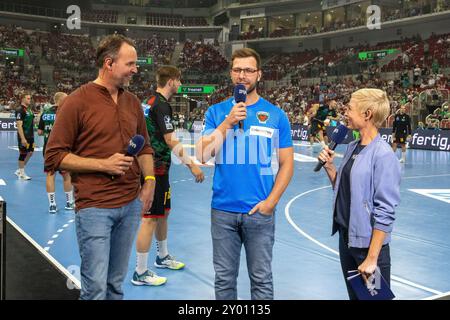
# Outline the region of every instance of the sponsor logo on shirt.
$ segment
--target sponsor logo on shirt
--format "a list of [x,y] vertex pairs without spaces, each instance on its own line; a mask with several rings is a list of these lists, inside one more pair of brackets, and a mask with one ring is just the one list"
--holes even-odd
[[250,129],[250,135],[255,135],[262,136],[268,138],[272,138],[272,137],[274,133],[274,129],[260,126],[251,126]]
[[165,118],[164,119],[165,125],[167,130],[173,130],[173,126],[171,122],[171,117],[167,115],[163,117]]
[[55,121],[56,117],[56,114],[43,114],[42,117],[43,121]]

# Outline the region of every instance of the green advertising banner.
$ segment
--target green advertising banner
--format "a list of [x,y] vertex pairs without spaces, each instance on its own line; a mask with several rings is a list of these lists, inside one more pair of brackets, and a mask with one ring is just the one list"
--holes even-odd
[[153,61],[152,57],[138,57],[137,62],[138,65],[152,65]]
[[386,56],[392,54],[397,53],[400,51],[397,49],[387,49],[383,50],[371,51],[360,52],[358,55],[359,60],[364,61],[368,60],[372,60],[376,58],[379,59],[386,57]]
[[205,86],[200,85],[198,86],[180,86],[178,89],[177,93],[180,94],[188,94],[186,95],[193,94],[211,94],[215,91],[215,87],[210,85],[203,85]]
[[24,55],[24,49],[6,48],[0,48],[0,55],[15,57],[23,57]]

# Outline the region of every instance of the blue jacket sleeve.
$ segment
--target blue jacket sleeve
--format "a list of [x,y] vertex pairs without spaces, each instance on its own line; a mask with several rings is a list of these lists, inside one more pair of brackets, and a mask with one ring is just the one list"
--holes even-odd
[[382,156],[377,157],[374,166],[373,178],[374,182],[374,194],[373,201],[374,205],[373,212],[373,216],[375,221],[374,228],[388,233],[392,231],[395,218],[395,207],[400,203],[400,185],[401,171],[399,161],[392,152],[388,152]]

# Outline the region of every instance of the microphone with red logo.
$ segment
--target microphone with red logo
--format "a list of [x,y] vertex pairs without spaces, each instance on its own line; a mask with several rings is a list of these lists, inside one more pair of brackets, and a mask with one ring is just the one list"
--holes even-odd
[[[234,99],[236,103],[236,104],[242,102],[246,103],[247,91],[244,84],[237,84],[234,89]],[[243,120],[239,121],[239,129],[243,129]]]
[[[331,141],[328,146],[330,150],[335,150],[338,144],[342,143],[346,137],[348,130],[346,126],[341,124],[333,130],[331,137],[330,136]],[[324,165],[326,163],[319,159],[319,162],[314,169],[314,172],[318,172]]]

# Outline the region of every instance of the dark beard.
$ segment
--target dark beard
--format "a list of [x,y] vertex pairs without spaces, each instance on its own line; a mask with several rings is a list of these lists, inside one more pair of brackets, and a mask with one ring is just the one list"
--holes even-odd
[[258,80],[253,86],[248,89],[250,90],[247,90],[247,94],[249,94],[253,92],[256,88],[258,84]]

